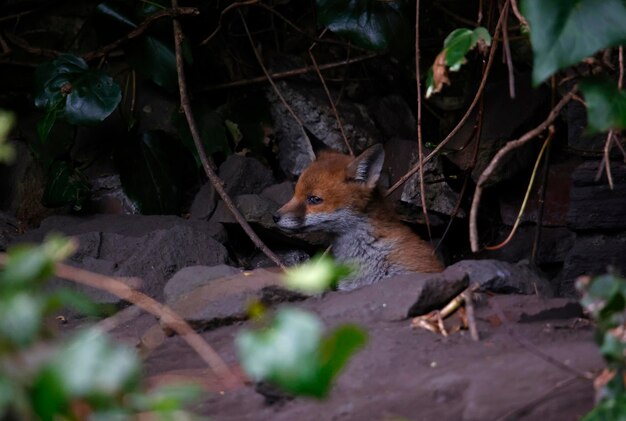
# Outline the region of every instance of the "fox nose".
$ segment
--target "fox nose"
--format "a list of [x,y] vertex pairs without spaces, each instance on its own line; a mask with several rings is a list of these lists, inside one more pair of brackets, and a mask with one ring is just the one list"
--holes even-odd
[[279,214],[276,213],[272,215],[272,218],[275,223],[278,223],[280,219],[281,218]]

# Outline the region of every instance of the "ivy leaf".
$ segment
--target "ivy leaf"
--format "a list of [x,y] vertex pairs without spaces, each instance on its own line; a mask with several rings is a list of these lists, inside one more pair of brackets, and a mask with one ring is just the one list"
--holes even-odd
[[90,186],[85,176],[77,169],[72,167],[69,162],[61,161],[57,161],[51,165],[47,182],[42,199],[43,204],[47,207],[56,207],[68,204],[73,205],[75,209],[80,209],[90,190]]
[[318,24],[326,27],[332,31],[348,39],[361,47],[378,51],[392,49],[399,53],[408,51],[412,42],[412,33],[409,27],[409,23],[405,18],[408,14],[406,1],[339,0],[316,0]]
[[482,45],[487,46],[491,45],[491,37],[488,31],[483,27],[479,27],[472,30],[465,28],[459,28],[451,32],[444,41],[443,48],[436,58],[428,73],[426,84],[427,88],[426,93],[426,99],[434,94],[440,92],[444,85],[449,85],[448,70],[453,71],[457,71],[467,62],[466,55],[478,45]]
[[602,132],[612,129],[622,129],[626,128],[626,93],[618,89],[616,83],[605,79],[595,78],[588,78],[580,82],[579,86],[584,95],[587,108],[588,118],[587,132],[592,133]]
[[536,86],[558,70],[575,64],[602,49],[626,43],[626,31],[623,26],[626,19],[626,7],[622,0],[581,0],[573,1],[551,0],[524,0],[522,4],[522,11],[529,23],[531,28],[530,36],[534,55],[533,82]]
[[247,330],[240,333],[236,339],[237,349],[245,371],[249,376],[258,381],[267,381],[291,393],[321,398],[327,395],[333,380],[353,353],[365,343],[365,333],[355,326],[341,326],[324,338],[322,324],[316,316],[295,308],[284,308],[279,310],[269,327],[255,331]]
[[336,286],[340,279],[350,274],[352,270],[347,266],[338,264],[330,257],[323,255],[319,255],[300,265],[291,268],[287,268],[283,276],[283,281],[286,286],[291,289],[309,294],[321,293],[330,288]]
[[120,171],[120,177],[124,190],[131,200],[135,201],[142,213],[147,214],[178,214],[184,186],[187,174],[190,168],[196,168],[191,160],[191,156],[178,140],[174,139],[164,132],[160,131],[150,131],[120,145],[116,149],[115,157]]
[[36,71],[35,78],[35,88],[36,92],[35,105],[46,112],[45,121],[37,126],[41,140],[46,138],[57,117],[62,117],[70,123],[87,125],[101,122],[112,113],[121,101],[121,90],[111,77],[99,70],[90,70],[83,59],[69,54],[64,54],[49,62],[40,65]]

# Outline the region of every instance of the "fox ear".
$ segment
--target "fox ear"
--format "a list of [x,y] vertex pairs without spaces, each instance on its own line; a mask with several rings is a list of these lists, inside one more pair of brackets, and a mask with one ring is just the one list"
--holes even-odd
[[303,125],[302,127],[305,134],[308,139],[313,151],[315,156],[318,157],[322,151],[329,151],[330,149],[326,144],[321,141],[318,137],[305,126]]
[[363,152],[350,163],[348,167],[348,174],[356,181],[364,183],[371,188],[375,187],[380,176],[385,156],[384,150],[381,144],[375,144]]

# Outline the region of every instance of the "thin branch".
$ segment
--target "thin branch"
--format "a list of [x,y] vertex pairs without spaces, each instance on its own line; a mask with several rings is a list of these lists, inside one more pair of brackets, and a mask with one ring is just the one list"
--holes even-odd
[[224,15],[231,10],[241,7],[246,6],[253,5],[259,2],[259,0],[247,0],[249,1],[236,2],[231,4],[220,12],[220,14],[217,26],[211,34],[200,43],[201,46],[205,45],[210,42],[217,33],[221,30],[222,24],[222,20]]
[[478,89],[472,102],[463,116],[452,131],[445,137],[429,155],[427,155],[421,164],[419,163],[412,168],[404,175],[392,186],[385,192],[385,196],[389,196],[394,191],[403,184],[421,168],[421,165],[424,165],[440,152],[453,137],[463,126],[473,111],[483,93],[490,70],[494,60],[496,48],[502,24],[503,14],[501,13],[496,26],[488,60]]
[[420,26],[419,22],[420,12],[420,0],[416,0],[416,12],[415,35],[415,55],[416,77],[417,114],[416,118],[417,122],[418,154],[418,164],[420,168],[419,175],[420,188],[421,204],[429,239],[432,243],[432,235],[426,200],[426,195],[424,179],[424,152],[421,126],[422,108],[421,82],[420,63],[420,51],[419,47],[420,33]]
[[497,152],[480,176],[475,190],[470,212],[470,223],[469,221],[471,250],[476,253],[479,250],[477,228],[477,213],[484,184],[485,184],[502,160],[504,156],[513,150],[522,146],[537,136],[549,127],[558,116],[561,110],[573,97],[577,88],[576,85],[569,93],[564,96],[550,112],[545,121],[516,140],[509,141],[506,145]]
[[[59,277],[80,284],[89,286],[107,292],[133,304],[158,318],[164,326],[168,327],[180,335],[199,356],[216,374],[222,381],[225,387],[231,388],[240,383],[236,376],[232,373],[226,364],[205,340],[191,328],[188,323],[169,307],[140,292],[133,289],[124,283],[114,278],[74,267],[61,263],[56,263],[54,267],[55,274]],[[8,257],[6,253],[0,253],[0,265],[5,265]],[[105,329],[114,327],[117,318],[114,322],[102,325]],[[133,309],[125,312],[121,319],[135,313]]]
[[[258,83],[268,82],[268,78],[266,75],[249,79],[245,79],[214,85],[201,89],[201,91],[211,91],[231,88],[245,86]],[[358,57],[338,62],[325,64],[317,66],[321,70],[326,70],[349,65],[371,59],[380,56],[380,53],[371,53]],[[272,80],[288,78],[316,71],[315,66],[308,66],[306,67],[280,72],[273,73],[269,75]]]
[[56,57],[63,53],[62,51],[52,49],[36,47],[32,47],[27,41],[20,37],[11,33],[7,32],[3,34],[10,42],[18,47],[23,50],[31,54],[41,56],[52,58]]
[[107,55],[112,51],[116,49],[122,44],[139,36],[145,32],[151,24],[165,17],[170,17],[175,18],[181,16],[196,16],[200,13],[197,8],[189,7],[172,7],[171,9],[159,11],[149,16],[139,25],[132,31],[125,36],[95,51],[83,54],[83,57],[87,62]]
[[503,48],[507,66],[508,73],[509,91],[510,98],[513,99],[515,98],[515,81],[514,70],[508,35],[508,24],[509,6],[509,2],[503,7],[503,12],[505,16],[503,22],[502,32],[503,42]]
[[511,6],[514,14],[521,24],[525,26],[530,27],[530,26],[525,18],[520,12],[518,7],[517,0],[511,0]]
[[549,125],[549,133],[541,148],[532,171],[530,180],[527,187],[526,192],[516,219],[510,233],[505,240],[498,244],[493,246],[486,246],[485,249],[490,250],[497,250],[507,245],[511,240],[514,237],[527,205],[537,172],[540,163],[544,154],[554,135],[555,130],[553,125]]
[[[181,103],[196,148],[206,174],[214,187],[235,219],[257,248],[261,251],[280,267],[285,268],[279,257],[272,252],[262,241],[252,229],[248,223],[238,210],[229,196],[224,189],[223,184],[213,169],[214,164],[207,157],[202,144],[201,136],[192,112],[188,96],[188,93],[184,71],[184,62],[182,52],[183,33],[180,24],[175,17],[173,20],[173,28],[175,43],[176,63]],[[172,7],[177,9],[177,0],[172,0]]]
[[462,293],[465,302],[465,306],[467,322],[470,333],[471,338],[476,342],[480,340],[475,318],[473,301],[472,297],[473,293],[469,288]]
[[[330,92],[328,88],[324,78],[319,68],[316,60],[312,50],[314,49],[318,42],[314,42],[308,50],[309,55],[315,68],[317,74],[321,82],[334,114],[343,139],[348,151],[351,156],[355,156],[351,146],[344,129],[344,127],[337,109]],[[326,31],[324,28],[324,32],[320,35],[320,39]]]

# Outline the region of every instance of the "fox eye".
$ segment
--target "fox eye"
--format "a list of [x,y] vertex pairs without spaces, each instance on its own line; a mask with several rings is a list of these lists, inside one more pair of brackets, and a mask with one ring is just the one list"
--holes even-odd
[[315,205],[319,204],[323,202],[323,199],[317,196],[312,195],[308,195],[307,198],[307,203],[311,205]]

